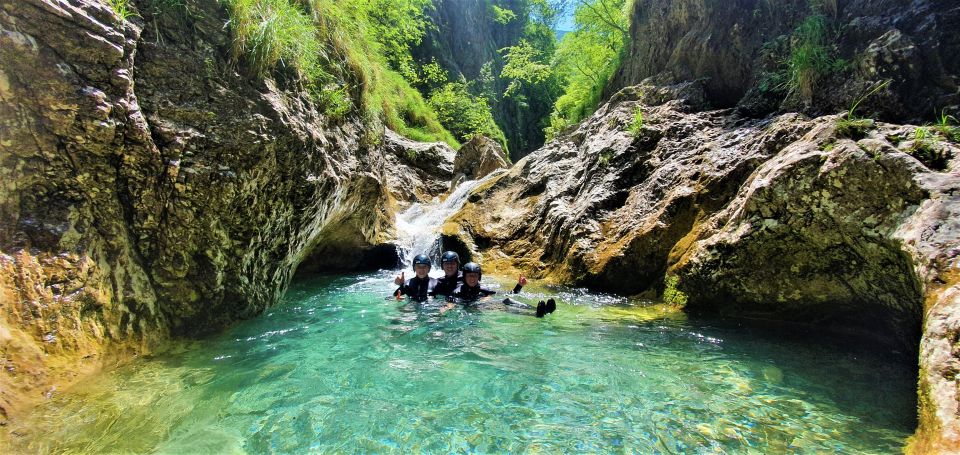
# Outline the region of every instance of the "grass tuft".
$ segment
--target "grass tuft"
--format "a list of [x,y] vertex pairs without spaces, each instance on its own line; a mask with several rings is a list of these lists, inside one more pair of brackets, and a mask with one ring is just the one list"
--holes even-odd
[[105,0],[106,2],[121,20],[125,21],[132,17],[140,17],[130,6],[130,0]]

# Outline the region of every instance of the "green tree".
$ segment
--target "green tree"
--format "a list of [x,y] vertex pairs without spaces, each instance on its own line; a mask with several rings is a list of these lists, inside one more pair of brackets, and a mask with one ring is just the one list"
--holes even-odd
[[433,8],[431,0],[356,0],[352,2],[369,16],[371,38],[381,44],[385,56],[392,69],[398,72],[411,82],[417,82],[417,74],[413,59],[410,52],[410,48],[420,43],[424,36],[429,23],[425,15],[426,8]]
[[439,121],[461,141],[466,141],[477,135],[484,135],[498,142],[506,149],[507,145],[505,135],[495,122],[492,115],[486,98],[472,95],[465,81],[447,83],[430,94],[429,102],[438,115]]
[[563,82],[564,94],[557,99],[546,132],[549,139],[568,125],[578,122],[593,112],[599,103],[602,90],[619,65],[621,53],[628,38],[627,0],[577,0],[575,4],[574,16],[576,30],[564,36],[555,52],[552,63],[554,70]]

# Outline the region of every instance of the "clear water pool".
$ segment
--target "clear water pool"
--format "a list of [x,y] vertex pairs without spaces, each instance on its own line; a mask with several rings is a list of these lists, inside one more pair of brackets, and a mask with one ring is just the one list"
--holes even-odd
[[[774,335],[701,321],[689,321],[682,315],[613,298],[576,291],[561,292],[560,310],[544,319],[499,312],[474,313],[455,310],[441,317],[433,307],[419,308],[384,299],[392,290],[391,274],[316,278],[293,285],[284,303],[215,337],[195,342],[90,379],[56,397],[16,423],[11,443],[17,452],[256,453],[349,452],[490,452],[761,453],[898,453],[915,425],[915,380],[911,366],[879,352],[804,339],[783,340]],[[546,298],[535,289],[525,299]]]

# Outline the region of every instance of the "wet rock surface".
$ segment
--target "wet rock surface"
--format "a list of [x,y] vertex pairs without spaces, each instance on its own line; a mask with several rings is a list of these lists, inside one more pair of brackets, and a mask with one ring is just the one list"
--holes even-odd
[[[697,82],[665,86],[643,85],[624,89],[587,121],[517,163],[509,171],[477,189],[464,209],[452,216],[443,230],[473,249],[488,268],[507,270],[518,269],[540,278],[575,283],[602,290],[653,297],[662,292],[665,275],[676,275],[689,300],[688,311],[719,313],[726,316],[787,320],[871,339],[909,356],[921,345],[924,382],[937,396],[921,395],[922,411],[938,415],[927,428],[942,428],[950,438],[958,430],[956,385],[952,378],[960,357],[952,347],[958,331],[957,269],[960,252],[960,199],[960,147],[942,139],[933,144],[952,158],[944,170],[927,167],[909,141],[917,126],[876,123],[858,141],[836,134],[837,115],[812,119],[795,113],[759,119],[742,118],[735,110],[699,111],[704,97]],[[641,127],[634,120],[637,108],[644,114]]]
[[452,186],[464,180],[474,180],[482,178],[497,170],[508,167],[505,153],[500,145],[491,139],[484,136],[475,136],[457,151],[454,162]]
[[[279,299],[298,264],[329,255],[329,245],[349,245],[352,252],[373,252],[392,234],[393,212],[383,172],[387,162],[368,128],[356,115],[340,120],[327,119],[289,75],[263,79],[249,76],[243,62],[232,61],[226,12],[215,2],[187,2],[185,9],[162,10],[152,2],[135,2],[139,15],[122,22],[108,6],[92,0],[28,0],[0,3],[0,168],[0,281],[3,285],[0,342],[5,366],[0,373],[0,407],[7,413],[75,374],[84,363],[102,365],[109,350],[149,351],[170,334],[195,335],[218,329],[231,320],[253,316]],[[340,269],[365,265],[360,261],[339,261]]]
[[418,202],[426,202],[448,191],[454,171],[454,159],[457,152],[443,142],[427,143],[414,141],[387,130],[384,137],[384,144],[387,166],[385,173],[390,191],[394,198],[401,201]]

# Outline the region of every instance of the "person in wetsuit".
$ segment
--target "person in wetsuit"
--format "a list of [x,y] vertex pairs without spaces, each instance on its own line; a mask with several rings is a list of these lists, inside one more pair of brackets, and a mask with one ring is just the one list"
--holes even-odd
[[438,278],[437,283],[434,289],[434,295],[451,296],[458,286],[463,280],[463,276],[460,272],[459,267],[459,255],[453,251],[445,251],[441,257],[441,266],[444,272],[444,277]]
[[[483,307],[488,307],[492,305],[480,302],[488,301],[490,297],[497,292],[480,285],[480,281],[482,277],[482,270],[479,264],[471,262],[463,265],[463,282],[459,284],[452,294],[447,297],[450,303],[442,312],[453,307],[453,301],[466,305],[476,304]],[[546,314],[551,313],[557,308],[555,302],[552,298],[545,302],[540,300],[534,314],[537,317],[542,317]],[[506,310],[510,306],[515,309],[530,310],[534,308],[529,305],[507,298],[500,302],[495,303],[491,306],[498,306],[501,302]],[[512,293],[518,293],[526,283],[526,279],[521,275]],[[526,314],[526,312],[512,310],[510,311]]]
[[[450,296],[462,281],[462,275],[459,270],[459,256],[456,252],[450,251],[445,251],[441,258],[441,265],[444,271],[444,277],[439,278],[432,284],[428,281],[424,279],[413,282],[404,279],[403,272],[395,278],[394,283],[401,287],[394,293],[399,299],[401,295],[405,295],[418,296],[414,300],[423,301],[427,299],[423,297],[424,288],[426,288],[426,295],[431,297],[439,295],[444,297]],[[414,260],[414,268],[415,272],[418,263],[428,265],[427,270],[429,274],[429,258],[425,255],[418,255]],[[409,285],[419,287],[413,288],[404,288]]]
[[400,287],[396,290],[394,294],[398,300],[404,295],[409,296],[411,300],[419,302],[424,302],[434,295],[434,289],[437,284],[437,279],[429,277],[428,275],[432,265],[428,256],[421,254],[415,257],[413,261],[413,269],[416,275],[409,280],[403,281],[403,273],[395,281]]

